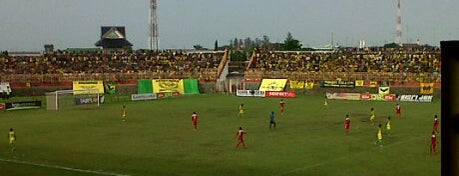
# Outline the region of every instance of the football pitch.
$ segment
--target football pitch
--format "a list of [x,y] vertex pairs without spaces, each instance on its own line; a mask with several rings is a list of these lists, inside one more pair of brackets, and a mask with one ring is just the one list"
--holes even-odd
[[[278,98],[237,97],[226,94],[200,94],[154,100],[103,104],[99,107],[89,106],[67,108],[57,111],[42,109],[8,111],[0,112],[0,134],[4,132],[4,137],[0,145],[0,175],[41,175],[72,176],[95,175],[126,175],[139,176],[162,175],[176,175],[181,176],[194,175],[251,176],[255,175],[272,176],[329,175],[426,175],[431,176],[440,175],[441,154],[429,155],[429,149],[434,115],[438,113],[441,125],[440,100],[436,99],[430,103],[328,100],[328,106],[324,106],[324,95],[300,95],[292,99],[286,99],[286,112],[281,116]],[[369,123],[370,108],[375,108],[376,124],[383,123],[383,146],[375,145],[377,126]],[[239,127],[243,127],[246,131],[245,140],[248,149],[235,148],[237,143],[236,134]],[[9,128],[14,128],[17,138],[15,151],[10,151],[7,136]],[[277,129],[269,129],[269,113],[276,112]],[[347,113],[351,119],[350,133],[346,134],[344,128],[344,118]],[[194,111],[198,113],[198,130],[193,130],[191,115]],[[385,130],[384,125],[388,116],[391,116],[392,129],[390,133]],[[398,118],[394,115],[396,103],[402,106],[402,117]],[[125,122],[121,121],[122,104],[127,106],[127,117]],[[238,116],[238,107],[243,102],[245,110],[244,116]]]

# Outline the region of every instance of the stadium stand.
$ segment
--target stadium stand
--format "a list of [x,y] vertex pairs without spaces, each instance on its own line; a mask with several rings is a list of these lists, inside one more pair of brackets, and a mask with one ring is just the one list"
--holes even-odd
[[[228,51],[199,51],[169,50],[158,52],[153,52],[145,50],[127,50],[108,52],[96,50],[76,52],[60,51],[38,55],[0,55],[0,81],[9,82],[16,86],[45,85],[53,85],[71,82],[77,80],[99,80],[123,83],[124,82],[134,82],[139,79],[182,78],[192,77],[204,81],[216,81],[220,76],[229,58]],[[441,64],[440,51],[436,49],[419,48],[415,50],[386,49],[382,48],[362,50],[354,48],[345,48],[340,50],[315,52],[311,51],[255,51],[247,62],[244,74],[244,80],[258,80],[264,78],[288,78],[294,80],[312,81],[341,79],[345,80],[388,81],[393,85],[402,84],[408,82],[441,82]]]

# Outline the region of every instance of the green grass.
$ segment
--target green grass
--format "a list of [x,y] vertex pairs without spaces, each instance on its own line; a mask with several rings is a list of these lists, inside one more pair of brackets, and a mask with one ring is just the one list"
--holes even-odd
[[[439,152],[436,156],[428,154],[434,114],[440,114],[440,100],[430,103],[413,103],[401,102],[403,117],[399,119],[395,117],[395,102],[357,101],[330,101],[327,107],[323,107],[323,95],[302,95],[293,99],[286,99],[286,114],[279,115],[279,99],[235,97],[231,95],[214,94],[186,96],[149,101],[126,102],[127,110],[127,122],[120,121],[122,103],[107,103],[98,108],[93,106],[69,108],[58,111],[49,111],[44,108],[38,109],[0,112],[0,131],[4,132],[4,142],[0,142],[0,171],[9,175],[98,175],[93,173],[87,173],[6,161],[9,160],[46,165],[130,175],[221,175],[225,176],[242,175],[270,175],[274,176],[293,175],[424,175],[432,176],[440,175],[441,158]],[[390,136],[384,133],[383,147],[375,146],[377,125],[371,126],[368,120],[371,106],[375,108],[377,123],[385,123],[387,116],[392,116],[392,131]],[[235,149],[236,141],[235,135],[240,125],[247,131],[246,140],[248,149]],[[6,135],[10,127],[14,128],[18,138],[16,151],[10,152]],[[193,132],[191,118],[193,110],[199,114],[199,130]],[[269,130],[269,115],[272,110],[276,113],[277,129]],[[352,119],[350,135],[344,133],[344,118],[347,113]],[[245,103],[245,117],[236,116],[239,103]]]

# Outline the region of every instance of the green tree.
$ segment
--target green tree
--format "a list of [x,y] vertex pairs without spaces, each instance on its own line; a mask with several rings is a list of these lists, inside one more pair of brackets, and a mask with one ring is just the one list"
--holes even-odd
[[218,49],[218,40],[215,40],[214,47],[214,51],[217,51]]
[[196,44],[197,45],[193,45],[193,48],[196,50],[205,50],[205,49],[202,45]]
[[302,45],[299,40],[293,38],[292,34],[289,32],[288,31],[286,39],[284,40],[283,49],[286,50],[300,50],[302,47]]

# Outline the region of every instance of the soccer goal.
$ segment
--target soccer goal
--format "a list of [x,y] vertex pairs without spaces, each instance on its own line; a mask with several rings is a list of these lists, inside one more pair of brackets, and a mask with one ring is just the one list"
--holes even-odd
[[67,107],[73,107],[81,105],[95,105],[100,106],[100,104],[104,102],[104,96],[100,94],[98,90],[94,89],[95,90],[60,90],[46,93],[47,109],[50,110],[56,110],[61,109]]

